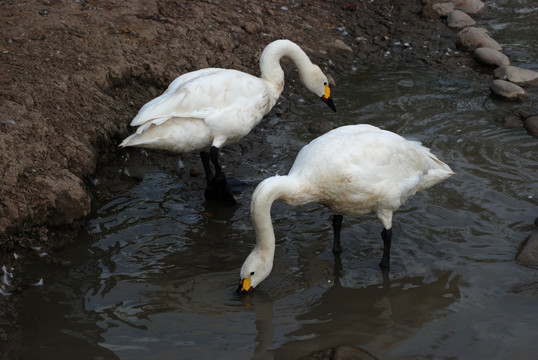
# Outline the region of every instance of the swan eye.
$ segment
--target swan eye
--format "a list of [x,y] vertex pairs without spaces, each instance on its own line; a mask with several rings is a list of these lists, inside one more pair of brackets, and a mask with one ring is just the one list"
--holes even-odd
[[325,83],[322,85],[326,86],[327,84],[327,82],[323,82]]
[[254,275],[255,273],[253,270],[250,274],[250,276]]

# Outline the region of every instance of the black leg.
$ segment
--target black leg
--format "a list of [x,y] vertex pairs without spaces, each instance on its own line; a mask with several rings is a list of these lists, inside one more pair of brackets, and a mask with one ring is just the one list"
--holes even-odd
[[[215,169],[215,174],[210,179],[208,176],[208,181],[207,188],[205,192],[205,196],[206,200],[216,199],[233,205],[238,204],[230,190],[224,173],[219,163],[219,149],[213,146],[212,146],[209,153],[209,159],[212,162]],[[206,170],[206,177],[208,172],[206,168],[210,168],[208,160],[204,160],[204,156],[202,156],[202,161]],[[206,161],[207,165],[203,162]]]
[[215,170],[215,176],[224,176],[222,169],[219,163],[219,150],[216,146],[211,146],[209,154],[210,154],[210,158],[212,163],[213,163]]
[[340,242],[340,237],[341,225],[343,220],[343,216],[341,215],[333,215],[332,220],[334,234],[333,249],[332,248],[333,253],[338,254],[342,252],[342,250]]
[[340,285],[340,280],[342,276],[343,270],[341,261],[341,257],[339,253],[335,253],[334,256],[333,274],[334,280],[334,285]]
[[207,200],[218,199],[218,190],[215,184],[215,175],[211,167],[210,162],[210,154],[203,150],[200,154],[201,159],[205,172],[206,176],[206,180],[207,186],[204,195]]
[[380,266],[383,269],[388,269],[390,266],[390,251],[392,235],[392,229],[383,229],[382,233],[381,234],[384,244],[383,254]]
[[206,180],[208,184],[214,176],[214,174],[211,168],[210,163],[210,156],[208,152],[204,151],[203,150],[200,154],[201,159],[205,172],[206,176]]

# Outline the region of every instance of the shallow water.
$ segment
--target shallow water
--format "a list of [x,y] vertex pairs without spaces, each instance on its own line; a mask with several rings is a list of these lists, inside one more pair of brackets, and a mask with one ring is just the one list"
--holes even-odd
[[[334,88],[339,113],[334,114],[308,97],[281,116],[275,111],[242,143],[226,148],[222,157],[227,172],[248,184],[238,198],[242,206],[230,210],[203,202],[203,179],[189,177],[188,168],[199,165],[196,155],[175,157],[182,162],[174,170],[152,165],[139,167],[132,157],[146,157],[150,165],[152,155],[134,149],[118,171],[117,196],[98,206],[76,244],[62,255],[73,262],[69,267],[33,265],[25,273],[28,282],[43,279],[44,286],[32,287],[23,293],[20,321],[23,327],[24,358],[169,359],[295,359],[328,346],[347,344],[362,347],[380,358],[532,359],[538,351],[538,271],[515,264],[514,257],[521,241],[536,229],[538,142],[520,129],[503,129],[498,120],[513,110],[512,104],[490,98],[486,76],[469,71],[454,78],[451,74],[425,67],[386,64],[361,67]],[[377,265],[382,253],[381,226],[375,216],[344,217],[342,246],[345,250],[338,259],[332,255],[331,211],[314,204],[294,208],[276,202],[273,206],[273,221],[278,242],[273,273],[251,294],[243,298],[235,295],[240,267],[255,242],[248,211],[249,198],[256,185],[267,176],[287,173],[299,149],[315,136],[308,130],[322,123],[333,127],[355,123],[370,123],[423,142],[458,174],[409,200],[394,217],[394,237],[390,273],[385,277]],[[529,1],[499,1],[486,18],[493,36],[501,43],[505,40],[513,54],[522,54],[518,63],[538,71],[536,49],[531,47],[534,33],[519,45],[516,35],[494,17],[495,12],[516,21],[524,15],[522,28],[531,24],[538,11]],[[525,3],[531,15],[516,10]]]

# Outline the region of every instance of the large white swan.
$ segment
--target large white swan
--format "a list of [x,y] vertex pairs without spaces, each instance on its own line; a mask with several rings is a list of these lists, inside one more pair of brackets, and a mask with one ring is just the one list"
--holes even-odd
[[270,213],[272,204],[276,199],[290,205],[299,205],[315,202],[328,206],[337,214],[333,217],[334,237],[333,251],[340,252],[340,228],[342,221],[342,214],[357,215],[375,212],[383,226],[382,237],[384,244],[384,249],[380,267],[389,268],[391,239],[392,215],[406,200],[420,190],[427,189],[454,174],[450,168],[419,143],[407,140],[396,134],[368,125],[350,125],[335,129],[321,136],[302,148],[297,157],[288,175],[267,178],[258,185],[252,196],[250,212],[256,235],[256,245],[245,261],[240,272],[241,279],[239,291],[248,291],[256,286],[268,276],[272,269],[275,247],[275,237]]
[[[249,133],[274,106],[284,88],[284,73],[280,64],[281,57],[289,57],[298,69],[299,77],[305,87],[326,102],[330,108],[336,111],[331,95],[327,78],[318,66],[313,64],[303,50],[296,44],[288,40],[278,40],[267,45],[260,58],[261,78],[231,69],[208,68],[184,74],[174,80],[163,94],[144,105],[132,121],[130,126],[138,126],[136,132],[125,139],[120,145],[121,147],[132,146],[181,152],[200,151],[208,184],[205,194],[206,199],[215,198],[236,204],[236,202],[228,187],[225,176],[218,161],[219,149],[223,146],[237,141]],[[215,169],[214,175],[210,164],[210,159]],[[210,147],[209,153],[205,150]]]

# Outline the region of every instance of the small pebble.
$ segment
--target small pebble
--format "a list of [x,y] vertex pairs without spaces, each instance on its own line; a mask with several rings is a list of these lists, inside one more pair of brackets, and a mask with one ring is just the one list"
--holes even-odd
[[200,175],[200,173],[198,169],[194,168],[190,168],[190,172],[189,172],[191,177],[196,177]]
[[523,241],[515,258],[518,264],[529,267],[533,267],[538,268],[538,233],[530,235]]
[[524,120],[524,126],[528,133],[534,136],[538,136],[538,116],[531,116]]

